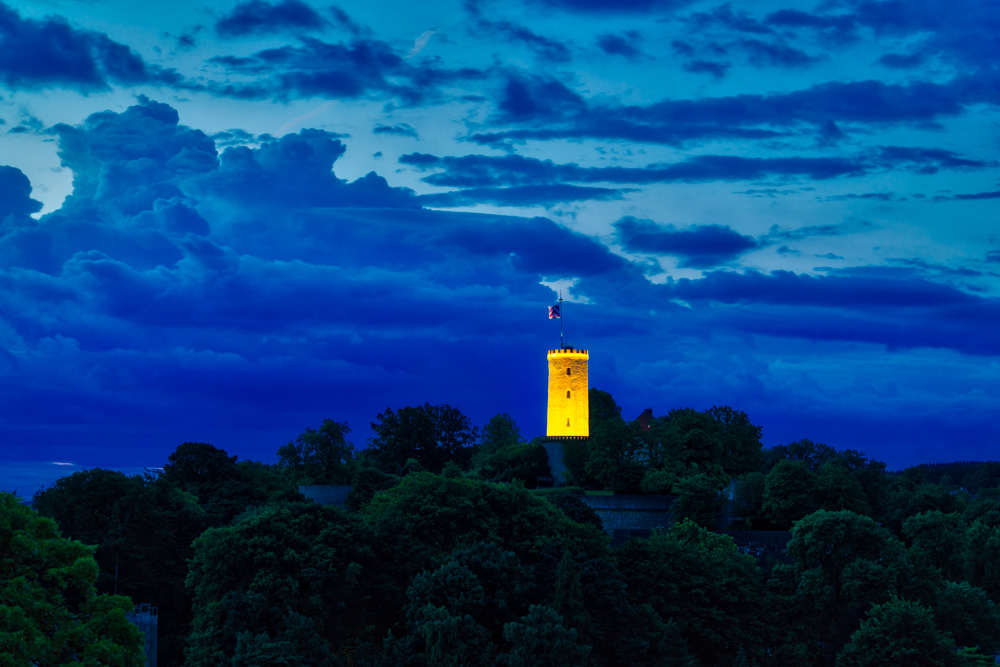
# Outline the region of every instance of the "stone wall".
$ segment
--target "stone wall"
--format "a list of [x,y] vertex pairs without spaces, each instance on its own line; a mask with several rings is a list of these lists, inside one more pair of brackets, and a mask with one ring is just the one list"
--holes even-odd
[[607,495],[583,495],[579,498],[597,513],[603,524],[605,532],[614,535],[616,531],[651,531],[657,528],[669,529],[673,521],[672,506],[675,500],[674,496]]

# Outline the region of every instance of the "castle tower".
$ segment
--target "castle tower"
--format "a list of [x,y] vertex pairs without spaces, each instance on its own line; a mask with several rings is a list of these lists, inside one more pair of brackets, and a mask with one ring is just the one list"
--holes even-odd
[[553,438],[572,439],[589,437],[589,400],[588,367],[589,354],[587,350],[579,350],[565,345],[558,350],[548,350],[548,393],[547,436]]

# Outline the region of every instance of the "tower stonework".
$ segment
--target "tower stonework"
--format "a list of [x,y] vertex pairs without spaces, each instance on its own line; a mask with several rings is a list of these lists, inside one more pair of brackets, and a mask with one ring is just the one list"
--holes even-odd
[[547,437],[568,439],[589,437],[589,416],[588,351],[575,349],[567,346],[556,350],[549,350],[547,355],[548,363],[548,394]]

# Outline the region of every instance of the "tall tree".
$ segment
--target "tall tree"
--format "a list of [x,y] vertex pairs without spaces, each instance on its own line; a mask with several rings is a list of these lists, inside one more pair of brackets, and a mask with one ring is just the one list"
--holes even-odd
[[779,526],[786,529],[795,521],[809,514],[818,507],[816,483],[817,476],[804,461],[781,460],[769,472],[765,481],[762,510],[766,517]]
[[125,618],[133,606],[131,600],[123,596],[98,595],[96,589],[97,566],[88,547],[60,536],[55,523],[19,503],[14,495],[0,492],[0,663],[7,665],[62,665],[136,667],[143,665],[142,637],[137,628]]
[[703,664],[728,664],[742,648],[754,654],[759,653],[764,618],[761,612],[762,584],[760,571],[752,557],[740,553],[731,538],[708,531],[687,520],[675,524],[667,534],[657,532],[650,540],[628,542],[616,551],[616,561],[626,578],[630,597],[634,603],[650,605],[662,619],[673,621],[679,626],[692,651]]
[[372,545],[375,541],[366,526],[353,516],[336,509],[311,503],[270,508],[249,516],[235,525],[209,529],[195,541],[187,583],[194,597],[194,622],[187,652],[187,664],[193,667],[237,663],[250,664],[252,655],[268,656],[282,650],[289,664],[324,664],[322,659],[313,662],[308,656],[327,656],[356,641],[373,641],[383,636],[393,618],[383,611],[399,605],[399,598],[382,598],[395,568],[382,561]]
[[97,590],[103,593],[119,593],[129,596],[137,602],[155,605],[158,609],[158,652],[162,664],[179,663],[183,657],[183,647],[191,620],[190,601],[184,586],[187,559],[192,556],[191,543],[206,527],[206,516],[194,497],[151,475],[129,477],[117,471],[92,469],[78,472],[58,480],[55,485],[36,494],[33,507],[41,514],[56,520],[64,535],[96,547],[94,556],[99,567]]
[[[857,627],[862,613],[873,603],[885,603],[894,596],[908,595],[916,585],[915,571],[904,546],[871,518],[845,511],[834,512],[819,510],[795,523],[787,550],[791,561],[789,582],[796,616],[804,623],[803,631],[834,654]],[[786,566],[775,567],[780,579]]]
[[266,500],[266,493],[261,489],[256,488],[237,466],[237,456],[229,456],[225,450],[206,443],[187,442],[180,445],[168,458],[168,463],[164,465],[163,476],[166,481],[184,491],[195,495],[208,516],[212,526],[227,523],[248,507],[261,504]]
[[293,470],[302,482],[308,484],[346,484],[350,482],[353,472],[351,468],[354,449],[346,437],[350,430],[347,423],[325,419],[318,430],[307,428],[297,438],[278,449],[279,464]]
[[887,665],[921,665],[929,667],[959,667],[965,663],[956,651],[952,637],[936,627],[932,613],[917,603],[898,599],[894,599],[873,607],[837,658],[837,667],[883,667]]
[[722,465],[726,474],[730,477],[736,477],[759,469],[763,458],[760,439],[762,428],[751,423],[746,413],[727,406],[714,406],[706,412],[719,424],[722,434]]
[[401,408],[397,412],[388,407],[371,425],[374,434],[369,443],[369,454],[384,471],[394,474],[402,473],[409,459],[414,459],[423,469],[433,472],[439,472],[449,460],[465,468],[469,465],[477,435],[477,430],[465,415],[450,405],[433,405],[426,403],[422,406]]

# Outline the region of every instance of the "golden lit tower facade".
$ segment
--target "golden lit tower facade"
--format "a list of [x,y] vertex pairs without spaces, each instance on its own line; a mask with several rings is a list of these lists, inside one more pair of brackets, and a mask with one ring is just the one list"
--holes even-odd
[[589,438],[589,400],[588,367],[589,354],[587,350],[579,350],[565,345],[558,350],[548,350],[548,395],[547,436],[554,438]]

